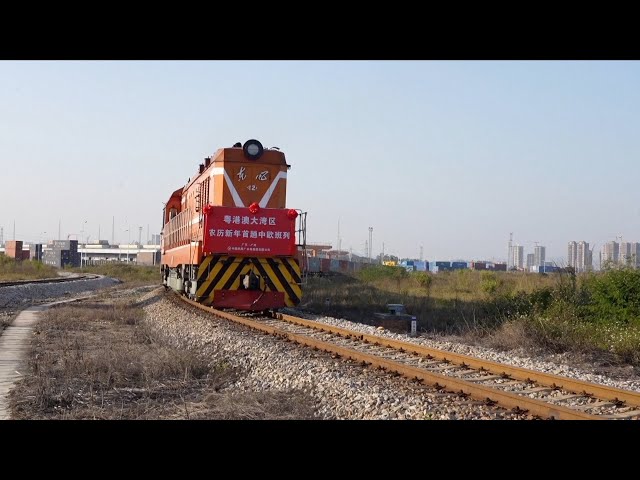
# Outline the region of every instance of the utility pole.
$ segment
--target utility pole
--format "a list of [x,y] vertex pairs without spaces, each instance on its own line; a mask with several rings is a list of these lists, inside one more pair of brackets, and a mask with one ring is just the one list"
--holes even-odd
[[140,226],[139,229],[139,234],[138,245],[141,245],[141,238],[142,228],[144,227]]
[[372,235],[373,227],[369,227],[369,263],[371,263],[372,257]]
[[[87,225],[87,220],[85,220],[82,225],[81,229],[81,233],[80,240],[78,243],[78,248],[80,248],[80,244],[82,243],[82,238],[84,234],[84,227],[86,223]],[[86,248],[86,243],[85,243],[81,252],[81,264],[80,266],[82,270],[83,264],[83,252]]]

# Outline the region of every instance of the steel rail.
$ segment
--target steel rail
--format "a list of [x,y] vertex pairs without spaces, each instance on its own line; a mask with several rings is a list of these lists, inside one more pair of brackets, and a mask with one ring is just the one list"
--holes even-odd
[[488,403],[495,403],[518,412],[525,413],[535,416],[556,419],[601,419],[601,417],[561,406],[526,397],[513,393],[504,391],[436,373],[417,367],[407,365],[384,358],[308,337],[308,336],[289,332],[260,322],[202,305],[183,296],[179,296],[181,300],[195,307],[220,317],[272,335],[356,361],[397,373],[414,380],[421,380],[439,389],[449,391],[453,394],[464,394]]
[[404,351],[432,357],[438,360],[447,361],[477,369],[483,369],[494,374],[510,377],[517,380],[535,382],[556,389],[560,389],[591,396],[610,401],[614,403],[623,402],[631,406],[640,406],[640,393],[607,386],[600,385],[556,375],[503,364],[496,362],[477,358],[462,354],[440,350],[415,344],[374,335],[355,332],[323,323],[278,313],[277,318],[296,324],[333,333],[338,335],[354,337],[373,343]]

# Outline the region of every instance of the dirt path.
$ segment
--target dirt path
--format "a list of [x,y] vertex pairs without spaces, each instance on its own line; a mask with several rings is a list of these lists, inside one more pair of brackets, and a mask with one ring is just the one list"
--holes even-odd
[[30,342],[34,326],[38,321],[40,313],[51,305],[76,301],[91,297],[83,297],[26,308],[14,320],[0,335],[0,420],[10,420],[10,411],[8,407],[8,395],[14,384],[22,375],[21,371],[26,368],[25,358],[30,348]]

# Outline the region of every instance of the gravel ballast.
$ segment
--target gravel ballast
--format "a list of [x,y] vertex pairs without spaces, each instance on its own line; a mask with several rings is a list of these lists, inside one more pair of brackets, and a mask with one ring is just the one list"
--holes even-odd
[[[182,308],[163,298],[145,305],[146,321],[164,340],[177,347],[195,349],[209,356],[215,361],[226,360],[243,369],[247,374],[232,387],[241,391],[252,391],[301,389],[312,393],[318,402],[317,415],[318,419],[469,419],[525,419],[532,418],[477,403],[454,394],[442,394],[432,388],[361,365],[334,358],[330,354],[315,351],[268,335],[260,334],[226,320],[214,318],[203,313]],[[540,358],[530,358],[449,341],[444,342],[422,337],[413,338],[388,332],[381,332],[374,327],[334,318],[311,315],[305,317],[337,326],[414,342],[428,346],[488,359],[495,361],[631,390],[640,391],[640,382],[615,380]],[[157,289],[146,296],[147,301],[162,292]],[[302,316],[301,312],[290,311],[295,314]]]

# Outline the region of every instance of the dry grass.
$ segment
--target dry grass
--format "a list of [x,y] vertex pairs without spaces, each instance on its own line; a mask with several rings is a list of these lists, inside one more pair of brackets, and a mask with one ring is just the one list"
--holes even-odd
[[157,342],[151,330],[142,322],[143,313],[140,307],[128,302],[121,301],[111,305],[105,303],[81,304],[49,309],[38,324],[29,361],[30,372],[11,393],[12,417],[18,419],[265,419],[313,418],[313,403],[311,398],[298,392],[284,392],[235,395],[225,390],[243,374],[224,362],[214,364],[195,351],[170,348]]
[[122,263],[108,263],[108,264],[92,266],[85,266],[81,269],[79,268],[67,269],[70,271],[81,273],[87,273],[103,275],[108,277],[115,278],[123,282],[127,287],[147,285],[159,285],[161,282],[160,266],[151,266]]
[[418,317],[418,331],[463,336],[465,341],[506,350],[520,348],[533,352],[579,352],[605,359],[607,364],[628,364],[640,368],[640,313],[640,270],[623,270],[606,273],[571,275],[565,272],[542,275],[520,272],[500,272],[464,270],[438,273],[416,272],[410,273],[394,267],[374,267],[361,271],[357,276],[339,276],[309,279],[303,290],[301,308],[316,313],[344,318],[361,323],[370,323],[374,312],[383,311],[386,303],[404,303],[410,313]]
[[37,261],[26,260],[22,261],[16,261],[15,259],[7,257],[3,254],[0,254],[0,281],[35,280],[35,279],[54,278],[58,276],[56,268]]
[[6,327],[10,325],[17,315],[17,313],[12,311],[0,311],[0,334]]
[[[403,275],[393,278],[382,277],[367,281],[348,276],[339,276],[308,279],[308,283],[304,286],[301,308],[309,311],[365,323],[373,317],[374,312],[385,311],[386,303],[403,303],[411,314],[418,316],[418,329],[450,333],[459,332],[485,323],[493,324],[502,311],[509,308],[509,303],[502,300],[517,292],[532,292],[535,288],[535,279],[516,274],[512,277],[508,274],[501,275],[494,272],[485,272],[493,275],[482,275],[483,272],[462,271],[434,274],[417,272],[425,275]],[[545,284],[552,280],[540,278]]]

